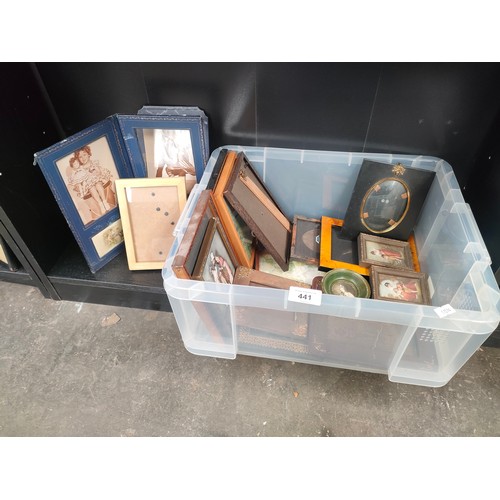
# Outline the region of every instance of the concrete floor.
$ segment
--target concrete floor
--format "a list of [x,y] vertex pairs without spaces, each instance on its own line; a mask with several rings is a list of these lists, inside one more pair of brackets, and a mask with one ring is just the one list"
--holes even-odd
[[0,281],[0,436],[235,436],[500,436],[500,348],[481,347],[446,386],[436,389],[392,383],[383,375],[244,356],[231,360],[194,356],[184,348],[173,314],[168,313],[44,299],[37,288]]

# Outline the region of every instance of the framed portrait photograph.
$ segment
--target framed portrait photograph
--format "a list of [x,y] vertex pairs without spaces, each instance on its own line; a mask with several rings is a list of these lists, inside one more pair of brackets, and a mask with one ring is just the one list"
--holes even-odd
[[360,233],[358,237],[358,245],[359,265],[367,267],[374,265],[383,266],[407,270],[414,271],[412,255],[409,242],[402,241],[389,238],[380,237],[363,233]]
[[150,115],[173,116],[182,116],[180,117],[191,116],[198,117],[201,123],[203,137],[205,146],[204,155],[205,162],[207,162],[210,156],[209,139],[208,117],[201,108],[194,106],[169,106],[147,105],[143,105],[137,112],[138,115]]
[[224,194],[229,180],[236,163],[237,153],[233,151],[226,151],[222,150],[221,152],[224,156],[224,160],[219,173],[212,190],[212,199],[217,212],[218,217],[223,227],[226,236],[239,264],[248,267],[253,267],[256,251],[256,239],[250,227],[241,216],[228,201]]
[[409,303],[431,305],[428,283],[426,274],[412,271],[407,271],[385,267],[377,266],[371,266],[370,280],[372,289],[372,297],[376,299]]
[[291,242],[290,259],[298,260],[315,264],[319,264],[320,246],[321,220],[317,219],[307,218],[296,214],[293,221],[292,236]]
[[116,188],[125,244],[128,266],[130,270],[148,270],[161,269],[174,241],[173,231],[186,204],[186,193],[184,180],[180,178],[140,178],[142,179],[133,178],[129,179],[117,179]]
[[172,269],[177,278],[184,279],[191,279],[198,255],[209,223],[217,214],[212,199],[210,190],[203,190],[200,194],[193,210],[186,229],[172,261]]
[[235,163],[224,191],[224,196],[249,227],[258,240],[272,255],[283,271],[287,270],[289,265],[292,225],[275,201],[243,152],[238,152]]
[[205,146],[206,138],[201,116],[163,115],[115,115],[124,139],[125,148],[135,177],[162,178],[181,177],[185,182],[188,195],[196,183],[200,181],[206,165]]
[[344,222],[340,219],[323,216],[321,220],[320,247],[320,256],[318,269],[326,272],[332,269],[346,269],[367,276],[371,273],[367,267],[359,264],[357,241],[343,238],[339,236]]
[[232,284],[234,279],[235,273],[238,266],[235,256],[226,238],[218,218],[211,218],[201,246],[197,261],[193,272],[192,279],[211,282],[227,284]]
[[115,187],[115,181],[120,178],[133,178],[132,170],[124,153],[120,135],[116,128],[116,122],[111,117],[40,152],[35,153],[35,161],[40,168],[85,257],[90,269],[93,274],[123,250],[124,242],[119,219],[120,218]]
[[390,164],[364,159],[357,177],[346,213],[341,233],[344,238],[356,239],[360,232],[407,241],[416,224],[421,210],[435,176],[435,171],[405,167],[400,163]]

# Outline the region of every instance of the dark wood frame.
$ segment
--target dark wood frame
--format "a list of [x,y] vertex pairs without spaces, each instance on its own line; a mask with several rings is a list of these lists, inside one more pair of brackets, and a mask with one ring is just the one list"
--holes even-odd
[[173,258],[171,266],[174,273],[179,279],[190,279],[194,269],[203,240],[205,234],[210,220],[217,215],[215,207],[209,190],[203,190],[200,194],[190,217],[187,227]]
[[[209,222],[206,232],[204,236],[192,276],[192,279],[204,281],[203,275],[208,263],[210,251],[216,238],[220,238],[222,244],[228,255],[229,263],[232,267],[232,277],[234,280],[234,275],[238,266],[237,260],[231,247],[226,237],[221,224],[218,218],[212,218]],[[232,283],[231,279],[228,284]]]
[[[409,242],[397,240],[389,238],[381,237],[364,233],[360,233],[358,237],[358,249],[359,265],[366,267],[374,265],[394,268],[404,270],[415,271],[414,267],[412,255]],[[386,247],[389,249],[393,248],[401,254],[402,258],[400,263],[396,262],[380,260],[372,257],[371,258],[368,252],[367,246],[368,242],[378,245]]]
[[[308,218],[295,214],[293,222],[291,242],[290,259],[292,259],[307,262],[313,264],[319,264],[320,249],[321,219]],[[317,247],[313,244],[315,248],[314,250],[307,248],[308,252],[303,250],[302,246],[306,246],[306,244],[301,245],[302,237],[310,231],[314,232],[312,234],[317,236],[313,240],[317,242]]]
[[[407,271],[381,266],[371,266],[370,282],[372,289],[372,298],[387,301],[394,301],[409,304],[418,304],[431,305],[427,274],[411,271]],[[417,301],[414,301],[384,296],[380,294],[380,287],[384,280],[387,277],[393,280],[400,278],[412,279],[419,283],[420,289],[421,300]]]
[[256,286],[281,289],[287,289],[291,286],[306,288],[311,288],[310,284],[282,277],[265,272],[254,269],[251,269],[244,266],[239,266],[236,270],[235,276],[233,284],[238,285]]
[[257,239],[271,254],[283,270],[287,271],[289,261],[292,226],[271,195],[243,152],[239,152],[224,194],[225,197],[250,228]]
[[[227,238],[233,250],[239,265],[243,265],[248,267],[252,267],[254,263],[256,250],[256,242],[251,229],[238,213],[228,202],[224,195],[229,180],[237,157],[237,152],[222,150],[219,154],[224,154],[224,161],[212,191],[212,200],[217,212],[218,217],[223,227]],[[248,244],[243,240],[250,240],[252,241]]]

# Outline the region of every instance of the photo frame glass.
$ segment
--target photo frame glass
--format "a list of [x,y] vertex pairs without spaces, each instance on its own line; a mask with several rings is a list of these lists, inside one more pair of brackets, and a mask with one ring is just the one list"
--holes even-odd
[[142,179],[121,179],[116,182],[117,192],[129,269],[134,270],[161,269],[170,250],[174,240],[173,232],[186,203],[186,194],[184,180],[179,178],[166,179],[160,178],[150,179],[144,178]]

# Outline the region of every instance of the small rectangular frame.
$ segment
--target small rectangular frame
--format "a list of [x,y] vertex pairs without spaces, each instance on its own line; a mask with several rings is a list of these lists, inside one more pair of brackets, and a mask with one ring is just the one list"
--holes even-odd
[[389,267],[405,270],[415,271],[409,242],[362,233],[358,235],[358,249],[359,265],[369,267],[373,265]]
[[405,303],[431,305],[427,274],[412,271],[408,271],[380,266],[371,266],[370,282],[372,289],[372,298],[381,300],[401,302]]
[[320,246],[321,220],[295,215],[293,222],[291,245],[290,258],[291,259],[307,262],[313,264],[319,264]]
[[286,271],[289,265],[292,225],[279,207],[243,152],[239,152],[226,187],[224,191],[224,196],[249,227],[258,240],[272,255],[281,268]]
[[132,178],[116,180],[116,188],[125,244],[128,266],[130,270],[146,270],[161,269],[174,241],[173,231],[178,221],[186,202],[185,181],[181,178]]
[[209,223],[199,252],[197,261],[192,275],[192,279],[217,283],[228,284],[232,284],[238,263],[225,234],[221,224],[218,218],[212,218]]

